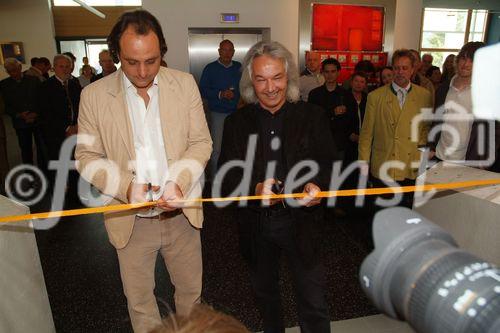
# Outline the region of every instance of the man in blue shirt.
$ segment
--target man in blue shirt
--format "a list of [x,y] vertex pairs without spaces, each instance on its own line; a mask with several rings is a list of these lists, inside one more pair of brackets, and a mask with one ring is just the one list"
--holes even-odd
[[232,60],[235,51],[232,41],[225,39],[219,45],[219,59],[209,64],[204,68],[200,81],[200,88],[202,97],[207,100],[210,113],[209,127],[213,142],[213,150],[210,161],[212,176],[214,176],[217,170],[217,162],[220,154],[224,122],[225,119],[228,115],[236,110],[240,96],[239,89],[239,83],[241,76],[241,63]]

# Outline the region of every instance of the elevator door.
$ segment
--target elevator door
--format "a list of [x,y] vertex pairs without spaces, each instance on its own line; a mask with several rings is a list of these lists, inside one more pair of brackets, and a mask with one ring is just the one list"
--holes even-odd
[[263,31],[255,29],[249,31],[248,29],[242,30],[240,34],[237,29],[228,30],[226,33],[223,31],[214,31],[214,29],[203,29],[190,29],[189,34],[189,56],[190,72],[195,78],[198,83],[204,68],[208,63],[218,60],[218,52],[219,44],[223,39],[228,39],[233,42],[235,49],[235,53],[233,59],[237,61],[242,62],[245,55],[249,48],[263,39]]

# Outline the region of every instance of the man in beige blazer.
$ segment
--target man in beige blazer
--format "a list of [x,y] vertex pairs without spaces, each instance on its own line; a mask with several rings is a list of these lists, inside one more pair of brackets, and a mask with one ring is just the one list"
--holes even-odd
[[200,233],[203,217],[200,204],[181,207],[171,201],[178,199],[195,196],[201,193],[198,180],[211,154],[212,145],[198,89],[191,75],[171,69],[160,67],[160,62],[166,51],[166,44],[157,19],[145,10],[123,13],[108,37],[108,43],[115,62],[121,61],[121,69],[86,87],[82,93],[80,107],[78,144],[76,150],[77,167],[82,176],[94,185],[113,204],[158,200],[157,207],[145,210],[105,213],[104,218],[110,241],[117,250],[122,281],[134,332],[148,332],[162,323],[154,293],[155,284],[154,271],[156,257],[160,251],[168,269],[171,280],[175,288],[175,308],[180,315],[188,315],[193,305],[200,302],[202,278],[202,267]]
[[[375,187],[384,187],[395,181],[402,186],[414,185],[420,160],[420,154],[419,147],[425,146],[427,141],[428,123],[421,122],[415,127],[418,131],[417,135],[412,137],[412,128],[415,122],[419,119],[415,117],[423,112],[425,108],[432,108],[431,94],[425,89],[410,82],[414,70],[415,60],[410,50],[395,50],[392,61],[395,75],[393,83],[379,88],[368,95],[365,116],[360,134],[358,151],[359,155],[359,160],[364,162],[362,173],[367,174],[369,169]],[[413,201],[413,194],[404,194],[401,204],[411,208]],[[390,162],[394,164],[389,167]]]

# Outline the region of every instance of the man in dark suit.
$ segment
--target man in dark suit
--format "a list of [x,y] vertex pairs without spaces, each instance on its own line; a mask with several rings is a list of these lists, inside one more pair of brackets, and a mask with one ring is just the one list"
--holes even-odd
[[77,81],[70,78],[70,71],[72,63],[71,59],[65,55],[56,55],[53,62],[55,75],[51,77],[41,85],[40,105],[43,119],[43,127],[44,137],[48,152],[48,156],[50,160],[58,160],[60,149],[65,139],[69,136],[77,134],[77,127],[78,111],[81,88]]
[[346,105],[348,92],[337,84],[337,79],[340,73],[341,67],[340,63],[335,58],[327,58],[321,64],[321,71],[325,79],[324,84],[310,91],[308,99],[309,103],[315,104],[321,107],[326,111],[330,118],[330,126],[337,150],[340,158],[344,158],[345,152],[349,142],[350,129],[351,129],[355,114],[354,105]]
[[[249,105],[228,116],[225,123],[219,167],[220,171],[214,182],[215,187],[221,180],[224,195],[234,190],[242,180],[248,179],[245,195],[269,195],[281,192],[290,193],[295,192],[304,193],[304,199],[264,199],[259,203],[252,202],[245,207],[238,208],[240,244],[244,258],[250,263],[251,280],[264,321],[264,332],[284,332],[283,317],[280,298],[279,281],[280,253],[286,254],[296,287],[300,327],[302,332],[330,332],[330,327],[327,302],[325,296],[325,279],[323,267],[319,259],[317,247],[322,219],[320,200],[314,194],[328,188],[331,166],[334,159],[334,145],[330,130],[327,114],[319,107],[299,101],[300,97],[298,83],[297,68],[289,51],[277,42],[259,42],[250,49],[245,58],[240,86],[241,95]],[[227,168],[226,162],[247,162],[247,148],[254,156],[250,177],[244,176],[243,168]],[[313,164],[319,169],[310,175],[308,167],[300,167],[300,163]],[[251,144],[256,135],[257,145]],[[300,176],[302,181],[294,183]]]
[[367,99],[367,93],[365,92],[367,85],[367,76],[362,72],[355,72],[351,77],[351,88],[347,95],[347,99],[346,104],[352,106],[354,115],[349,132],[349,143],[346,152],[345,161],[349,163],[358,159],[358,148],[359,134],[361,129],[366,107]]
[[14,128],[18,138],[23,163],[29,164],[33,164],[33,138],[35,141],[37,153],[38,166],[43,167],[45,163],[44,158],[42,137],[39,125],[39,111],[37,103],[38,92],[40,85],[40,81],[36,78],[22,73],[22,65],[16,58],[6,58],[4,65],[5,69],[10,77],[0,81],[0,91],[3,97],[6,113],[11,116]]

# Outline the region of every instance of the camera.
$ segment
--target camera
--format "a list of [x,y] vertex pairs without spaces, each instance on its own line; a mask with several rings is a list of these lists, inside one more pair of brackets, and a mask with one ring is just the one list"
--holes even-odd
[[373,234],[375,250],[366,257],[360,268],[360,282],[364,291],[379,310],[393,318],[406,321],[419,333],[500,333],[500,271],[496,266],[460,249],[448,233],[416,212],[406,208],[397,207],[383,210],[374,215]]

